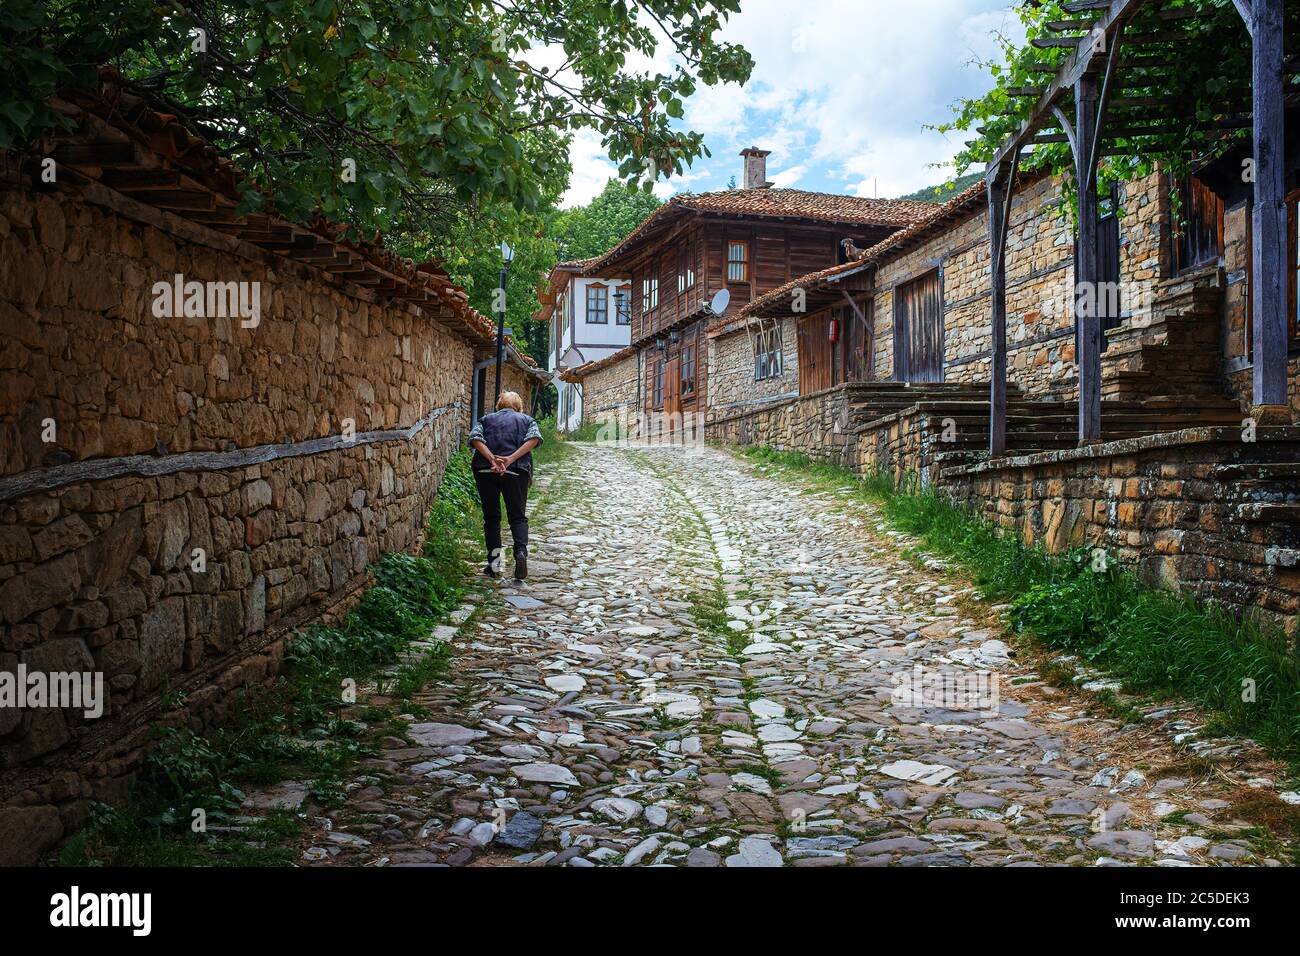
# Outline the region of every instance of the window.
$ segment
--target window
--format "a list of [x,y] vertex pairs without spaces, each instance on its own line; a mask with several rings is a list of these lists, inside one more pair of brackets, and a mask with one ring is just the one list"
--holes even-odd
[[608,291],[605,286],[596,284],[587,285],[586,294],[586,321],[590,324],[608,324],[608,302],[607,295]]
[[656,361],[653,371],[652,402],[653,406],[657,407],[662,405],[664,400],[665,362],[661,359]]
[[630,287],[624,289],[620,289],[614,292],[614,298],[616,305],[616,322],[620,325],[631,325],[631,320]]
[[748,271],[748,243],[744,241],[730,241],[728,245],[727,264],[727,282],[747,282],[749,278]]
[[695,282],[695,276],[689,256],[684,256],[681,261],[678,276],[678,290],[679,294],[692,287]]
[[1176,197],[1181,207],[1180,212],[1174,216],[1172,245],[1173,271],[1175,275],[1187,270],[1215,263],[1222,256],[1223,240],[1224,205],[1221,198],[1195,176],[1189,176],[1171,186],[1171,200]]
[[756,381],[780,377],[783,370],[781,332],[779,328],[761,330],[755,338],[754,377]]
[[658,277],[643,279],[642,286],[643,312],[651,311],[657,308],[659,299],[659,282]]
[[684,396],[694,394],[696,385],[696,346],[692,344],[684,347],[681,353],[681,391]]

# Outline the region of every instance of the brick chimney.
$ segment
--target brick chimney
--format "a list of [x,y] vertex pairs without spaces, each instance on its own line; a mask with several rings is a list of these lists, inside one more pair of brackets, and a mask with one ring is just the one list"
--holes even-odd
[[758,188],[769,188],[774,184],[766,180],[766,157],[770,155],[770,151],[762,150],[752,146],[739,153],[744,159],[744,167],[743,188],[747,189]]

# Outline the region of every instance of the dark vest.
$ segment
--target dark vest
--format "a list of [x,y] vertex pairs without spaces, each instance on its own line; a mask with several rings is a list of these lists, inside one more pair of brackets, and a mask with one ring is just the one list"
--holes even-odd
[[[480,421],[484,437],[484,442],[493,453],[499,456],[509,456],[525,442],[527,434],[534,423],[533,418],[508,408],[483,416]],[[476,450],[471,465],[473,470],[489,470],[490,466],[486,459]],[[531,452],[516,461],[511,468],[531,472],[532,468]]]

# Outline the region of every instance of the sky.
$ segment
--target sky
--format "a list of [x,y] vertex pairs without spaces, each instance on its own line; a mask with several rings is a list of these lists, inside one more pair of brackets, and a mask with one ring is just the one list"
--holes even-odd
[[[741,0],[743,11],[728,21],[719,38],[746,46],[756,63],[747,85],[701,86],[686,104],[685,127],[702,132],[712,156],[700,159],[682,176],[658,183],[654,189],[662,199],[682,190],[701,192],[724,188],[733,174],[741,182],[740,150],[750,145],[769,150],[767,178],[778,186],[864,196],[894,197],[951,179],[951,169],[934,168],[951,160],[963,145],[966,134],[942,134],[923,128],[949,119],[955,98],[983,93],[993,84],[981,61],[997,56],[993,33],[1023,36],[1011,2],[986,0]],[[574,172],[563,205],[586,204],[615,172],[595,133],[584,131],[575,137],[570,153]],[[655,60],[666,63],[668,52],[662,49]]]

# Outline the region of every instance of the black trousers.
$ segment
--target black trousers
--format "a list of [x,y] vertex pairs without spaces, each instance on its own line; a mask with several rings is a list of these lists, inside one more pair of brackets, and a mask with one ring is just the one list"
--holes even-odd
[[507,518],[515,548],[527,547],[528,541],[528,523],[526,515],[526,505],[531,476],[526,472],[497,475],[489,471],[475,471],[475,480],[484,516],[484,533],[489,560],[499,553],[501,546],[501,499],[505,501]]

